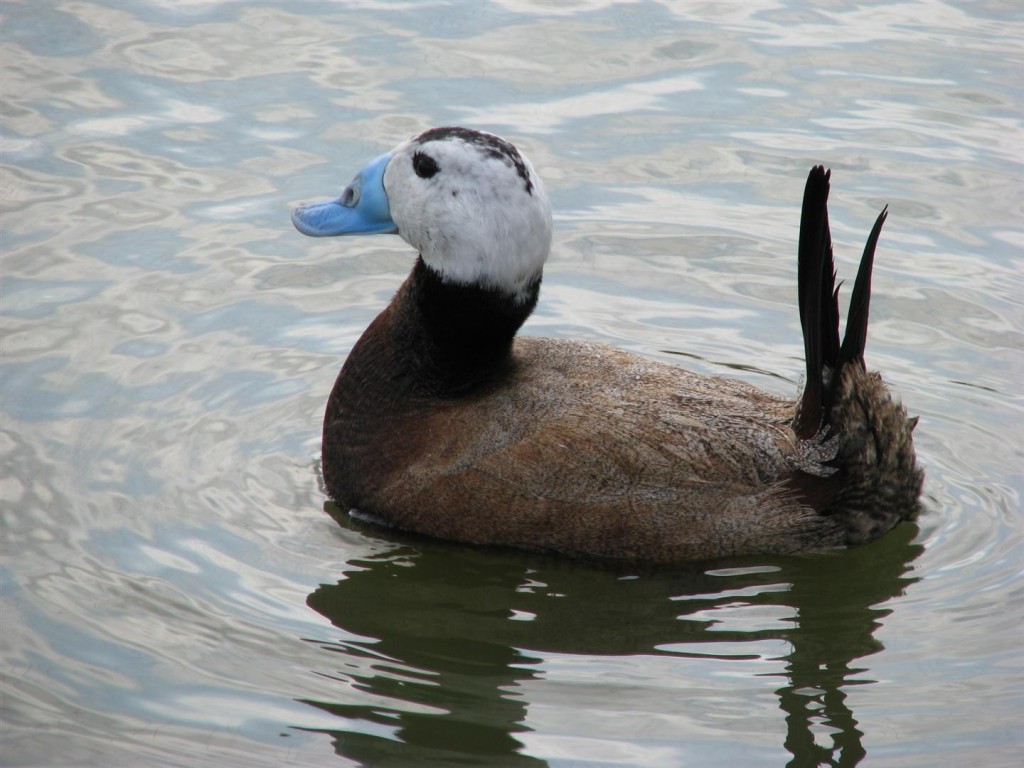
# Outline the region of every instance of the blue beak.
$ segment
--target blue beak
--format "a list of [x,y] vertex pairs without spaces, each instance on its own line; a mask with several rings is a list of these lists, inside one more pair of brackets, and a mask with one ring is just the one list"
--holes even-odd
[[296,208],[292,213],[292,222],[298,231],[308,236],[319,237],[368,234],[397,233],[397,227],[391,217],[388,198],[383,183],[384,171],[391,159],[391,154],[384,154],[377,158],[360,171],[338,199],[318,202]]

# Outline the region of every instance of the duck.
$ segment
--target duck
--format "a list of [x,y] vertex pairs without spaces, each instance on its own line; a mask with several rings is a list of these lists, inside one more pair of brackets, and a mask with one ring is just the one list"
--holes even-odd
[[424,131],[368,163],[336,198],[298,206],[291,215],[296,230],[310,237],[396,234],[417,252],[411,272],[351,349],[329,395],[323,425],[321,471],[326,491],[343,512],[384,526],[469,545],[490,545],[604,559],[667,563],[824,550],[870,542],[919,512],[923,477],[911,439],[916,423],[864,361],[872,266],[887,208],[881,212],[868,238],[852,290],[844,337],[840,341],[838,295],[827,208],[831,171],[813,166],[805,186],[797,248],[798,298],[806,364],[800,396],[788,399],[732,378],[707,375],[591,341],[533,337],[517,333],[538,303],[544,266],[551,251],[553,223],[550,199],[531,161],[508,140],[482,130],[446,125]]

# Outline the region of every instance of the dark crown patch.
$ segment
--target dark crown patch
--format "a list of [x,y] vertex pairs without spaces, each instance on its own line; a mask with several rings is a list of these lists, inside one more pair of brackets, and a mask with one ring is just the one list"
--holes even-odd
[[470,129],[453,126],[448,126],[429,129],[415,138],[420,145],[431,141],[440,141],[452,139],[461,140],[473,146],[486,155],[502,161],[507,165],[514,168],[518,176],[523,180],[526,192],[532,196],[533,186],[528,169],[522,157],[514,145],[497,136]]

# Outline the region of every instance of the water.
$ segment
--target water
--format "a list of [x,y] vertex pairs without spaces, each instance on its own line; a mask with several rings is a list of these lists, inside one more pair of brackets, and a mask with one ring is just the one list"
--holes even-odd
[[[2,764],[7,765],[423,765],[580,766],[755,765],[1014,766],[1024,745],[1022,451],[1022,68],[1024,20],[1014,3],[900,2],[808,10],[803,4],[415,3],[7,2],[1,8],[3,125],[2,319]],[[792,394],[802,355],[795,306],[795,241],[803,177],[817,161],[833,167],[832,219],[841,276],[849,280],[874,214],[891,205],[876,268],[869,355],[921,421],[916,440],[927,475],[925,516],[872,546],[816,557],[757,558],[679,568],[612,567],[511,552],[483,551],[392,534],[339,518],[317,484],[320,414],[340,361],[410,268],[410,252],[396,237],[314,242],[291,231],[290,206],[337,191],[364,162],[423,128],[449,122],[491,129],[515,139],[546,178],[556,211],[556,244],[530,334],[591,338]]]

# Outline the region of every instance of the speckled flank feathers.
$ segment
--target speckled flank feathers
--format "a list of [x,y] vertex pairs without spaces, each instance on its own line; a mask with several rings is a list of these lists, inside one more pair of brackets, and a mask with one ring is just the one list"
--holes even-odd
[[[397,232],[421,252],[408,279],[355,345],[331,392],[324,423],[323,470],[328,491],[341,505],[386,524],[452,540],[609,557],[669,562],[760,552],[795,552],[869,541],[917,512],[922,480],[912,449],[913,420],[892,400],[879,375],[866,370],[863,361],[871,263],[883,216],[875,225],[856,284],[846,338],[841,344],[827,212],[828,174],[821,168],[812,169],[805,195],[799,254],[800,309],[808,359],[806,391],[795,402],[728,378],[708,377],[598,344],[515,336],[538,301],[542,266],[550,244],[550,211],[542,183],[526,159],[506,141],[467,129],[443,128],[426,132],[392,152],[382,178]],[[465,238],[467,221],[475,238],[492,226],[493,242],[474,244]],[[338,228],[352,232],[347,218]]]

